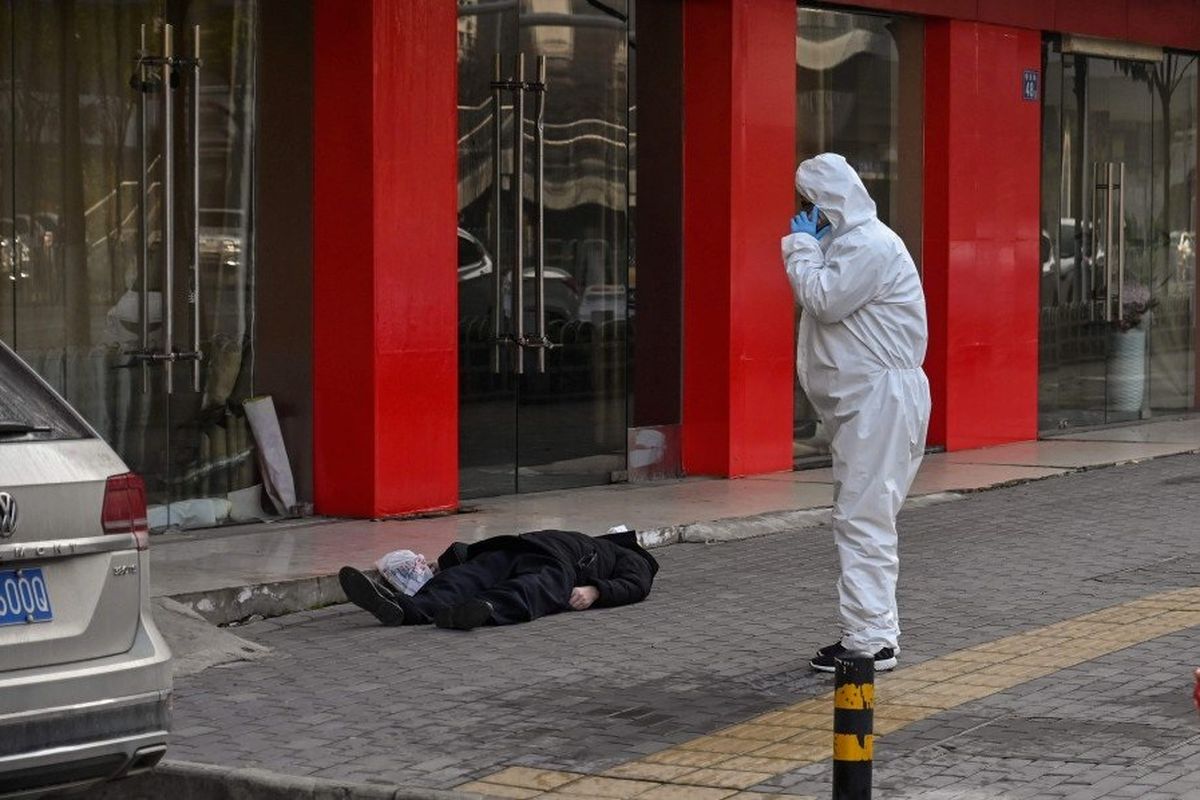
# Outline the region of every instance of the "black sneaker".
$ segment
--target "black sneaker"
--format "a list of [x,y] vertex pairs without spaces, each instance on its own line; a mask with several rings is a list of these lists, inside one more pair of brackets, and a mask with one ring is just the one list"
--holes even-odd
[[441,628],[468,631],[484,625],[491,617],[493,612],[493,606],[485,600],[476,598],[457,605],[442,608],[435,614],[434,621],[437,627]]
[[[836,671],[835,659],[850,652],[840,644],[840,642],[820,649],[809,663],[814,670],[832,673]],[[893,648],[884,647],[874,655],[875,667],[876,672],[885,672],[894,669],[898,662]]]
[[371,613],[385,626],[398,626],[404,624],[405,614],[403,609],[364,573],[350,566],[345,566],[339,572],[338,576],[341,587],[349,600],[359,607]]

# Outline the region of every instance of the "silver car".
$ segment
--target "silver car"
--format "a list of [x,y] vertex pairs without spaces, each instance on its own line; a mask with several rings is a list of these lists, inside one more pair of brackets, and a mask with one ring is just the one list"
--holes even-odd
[[168,732],[171,684],[170,652],[151,620],[147,522],[144,484],[100,437],[59,396],[0,341],[0,798],[37,796],[51,790],[80,787],[146,770],[163,758]]

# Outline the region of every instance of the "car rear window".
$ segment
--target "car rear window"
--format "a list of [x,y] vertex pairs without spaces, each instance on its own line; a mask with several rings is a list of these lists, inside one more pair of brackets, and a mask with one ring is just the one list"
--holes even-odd
[[30,368],[0,341],[0,443],[27,440],[68,439],[90,438],[93,434],[68,405],[43,383]]

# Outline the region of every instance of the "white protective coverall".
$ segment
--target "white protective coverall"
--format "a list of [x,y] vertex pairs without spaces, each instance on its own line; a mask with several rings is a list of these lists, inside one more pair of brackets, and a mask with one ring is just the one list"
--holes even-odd
[[841,571],[838,587],[844,648],[874,653],[887,646],[898,651],[899,620],[895,597],[899,568],[896,519],[923,457],[930,411],[929,385],[922,368],[927,342],[926,304],[916,267],[901,239],[876,217],[876,207],[858,175],[841,155],[823,154],[802,163],[796,174],[796,188],[825,214],[831,229],[820,241],[802,232],[782,239],[782,253],[791,284],[803,311],[798,333],[797,366],[799,379],[830,437],[835,485],[833,524]]

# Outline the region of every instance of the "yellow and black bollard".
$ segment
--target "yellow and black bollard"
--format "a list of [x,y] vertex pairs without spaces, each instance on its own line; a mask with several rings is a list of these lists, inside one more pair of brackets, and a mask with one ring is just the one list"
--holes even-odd
[[836,680],[834,726],[833,800],[870,800],[872,784],[874,683],[875,673],[873,656],[867,653],[851,653],[836,659]]

